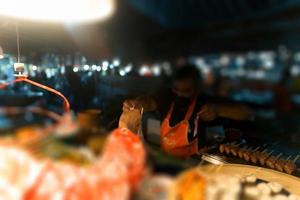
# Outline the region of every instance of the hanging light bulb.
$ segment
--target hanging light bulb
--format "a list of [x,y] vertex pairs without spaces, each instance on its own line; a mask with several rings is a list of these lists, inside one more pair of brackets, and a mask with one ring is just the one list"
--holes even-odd
[[20,77],[24,77],[25,75],[24,76],[25,67],[24,63],[21,63],[20,60],[20,45],[19,28],[17,22],[16,25],[16,32],[17,48],[17,61],[18,62],[14,63],[14,71],[16,72],[15,75],[15,76]]
[[25,67],[24,63],[14,63],[14,71],[16,72],[15,76],[26,76],[24,75]]
[[0,59],[3,59],[4,58],[4,54],[3,49],[0,45]]
[[112,14],[114,10],[115,0],[77,0],[73,1],[69,0],[9,0],[5,1],[1,1],[0,10],[0,15],[6,16],[37,21],[58,22],[85,22],[99,20],[104,19]]

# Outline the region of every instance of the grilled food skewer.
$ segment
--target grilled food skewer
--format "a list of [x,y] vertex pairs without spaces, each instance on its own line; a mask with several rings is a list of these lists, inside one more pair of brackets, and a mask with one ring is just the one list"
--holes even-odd
[[257,158],[255,154],[260,147],[259,145],[258,147],[257,147],[249,152],[248,154],[244,154],[244,157],[247,162],[252,161],[250,162],[256,163],[257,162]]
[[300,155],[297,155],[294,160],[286,160],[286,162],[284,166],[284,171],[289,174],[292,174],[297,168],[296,161],[299,159]]
[[243,159],[243,155],[246,150],[247,152],[249,147],[247,145],[239,149],[237,153],[238,153],[239,158]]
[[261,153],[261,152],[257,150],[261,148],[263,149],[266,148],[267,144],[263,144],[263,146],[261,147],[259,147],[255,150],[254,151],[250,156],[250,159],[252,163],[257,164],[259,160],[259,157]]
[[236,157],[237,156],[237,152],[239,148],[238,146],[233,146],[230,150],[230,152],[232,155]]
[[278,159],[275,164],[276,171],[277,170],[281,172],[285,171],[284,170],[284,167],[286,163],[290,158],[292,156],[290,156],[286,159]]
[[227,153],[227,156],[230,152],[230,145],[232,144],[227,144],[228,145],[225,145],[224,149],[226,155]]
[[[267,148],[265,149],[261,152],[259,152],[258,160],[260,164],[260,165],[264,166],[266,163],[267,159],[271,156],[274,151],[274,150],[271,149],[271,150],[268,154],[268,150],[270,150]],[[267,146],[271,147],[276,145],[277,144],[279,143],[277,142],[274,143],[270,145],[266,145],[266,144],[263,146]]]
[[[244,154],[244,157],[246,161],[250,161],[255,164],[257,164],[257,163],[259,159],[259,157],[261,153],[259,150],[258,152],[258,149],[263,148],[267,147],[266,146],[266,145],[265,143],[262,147],[260,146],[257,147],[248,154]],[[266,152],[266,148],[265,150],[263,152]]]
[[260,164],[263,166],[264,166],[267,159],[271,156],[274,151],[272,150],[268,153],[267,151],[269,150],[265,149],[264,151],[260,153],[259,160]]
[[275,164],[277,161],[282,155],[282,153],[280,153],[276,156],[269,156],[271,157],[267,159],[266,164],[266,165],[272,169],[274,169],[275,168]]
[[232,146],[230,149],[230,153],[234,156],[236,157],[238,155],[237,151],[238,152],[240,144],[241,145],[245,143],[243,142],[241,142],[237,144]]
[[248,162],[249,162],[250,158],[250,155],[252,151],[252,147],[251,147],[245,151],[243,151],[243,159]]
[[251,162],[254,164],[258,164],[257,163],[259,159],[260,152],[258,151],[256,151],[254,152],[250,155]]
[[225,151],[225,146],[228,144],[221,144],[219,147],[219,152],[223,154]]
[[261,152],[257,150],[262,147],[258,147],[258,148],[254,150],[252,154],[250,155],[250,159],[252,163],[257,164],[259,160],[259,157],[261,153]]
[[225,152],[227,155],[230,154],[230,151],[232,147],[237,143],[235,142],[231,143],[230,143],[226,145],[225,144],[224,150],[225,148]]

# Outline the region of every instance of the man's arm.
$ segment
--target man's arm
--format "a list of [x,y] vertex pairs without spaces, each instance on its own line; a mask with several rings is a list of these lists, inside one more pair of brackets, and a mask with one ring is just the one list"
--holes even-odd
[[157,104],[155,99],[151,96],[141,96],[134,99],[126,100],[123,104],[123,111],[128,110],[130,110],[132,108],[143,108],[144,112],[149,112],[157,110]]
[[199,113],[201,119],[205,121],[211,121],[218,117],[221,117],[239,121],[247,120],[251,120],[252,118],[252,113],[249,108],[243,105],[239,104],[205,104],[201,109]]
[[252,112],[250,110],[247,106],[239,104],[220,104],[222,105],[217,105],[217,108],[218,116],[221,117],[227,118],[240,121],[245,120],[251,120],[253,116]]

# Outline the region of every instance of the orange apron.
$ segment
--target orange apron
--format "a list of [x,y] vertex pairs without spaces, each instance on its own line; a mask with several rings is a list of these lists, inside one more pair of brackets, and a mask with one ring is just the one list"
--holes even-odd
[[[190,106],[189,107],[185,117],[184,120],[172,127],[170,127],[170,119],[173,112],[174,107],[174,103],[172,103],[171,107],[166,117],[163,122],[161,127],[160,140],[161,146],[166,152],[176,156],[183,156],[183,157],[192,155],[198,152],[198,143],[197,139],[196,139],[191,142],[188,141],[189,120],[193,114],[196,103],[197,98],[194,98]],[[195,129],[197,129],[197,126],[195,126]]]

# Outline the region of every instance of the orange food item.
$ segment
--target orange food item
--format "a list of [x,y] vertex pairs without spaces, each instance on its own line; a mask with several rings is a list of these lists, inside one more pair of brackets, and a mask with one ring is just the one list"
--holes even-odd
[[39,139],[39,138],[43,136],[43,132],[41,128],[32,126],[28,126],[28,127],[21,128],[17,130],[16,134],[16,138],[18,142],[18,143],[23,144],[28,144],[26,143],[32,142]]
[[117,129],[109,136],[103,151],[103,153],[93,165],[86,167],[80,167],[75,165],[50,161],[52,160],[37,160],[27,152],[12,146],[0,146],[0,162],[0,186],[1,196],[6,196],[10,199],[39,200],[50,200],[54,199],[67,200],[71,199],[74,200],[99,200],[103,199],[116,200],[126,200],[130,198],[131,191],[136,189],[144,173],[145,155],[145,151],[142,143],[138,136],[134,134],[127,129]]
[[186,173],[181,177],[180,178],[175,187],[176,195],[176,199],[185,200],[205,200],[205,180],[197,171],[193,170]]

